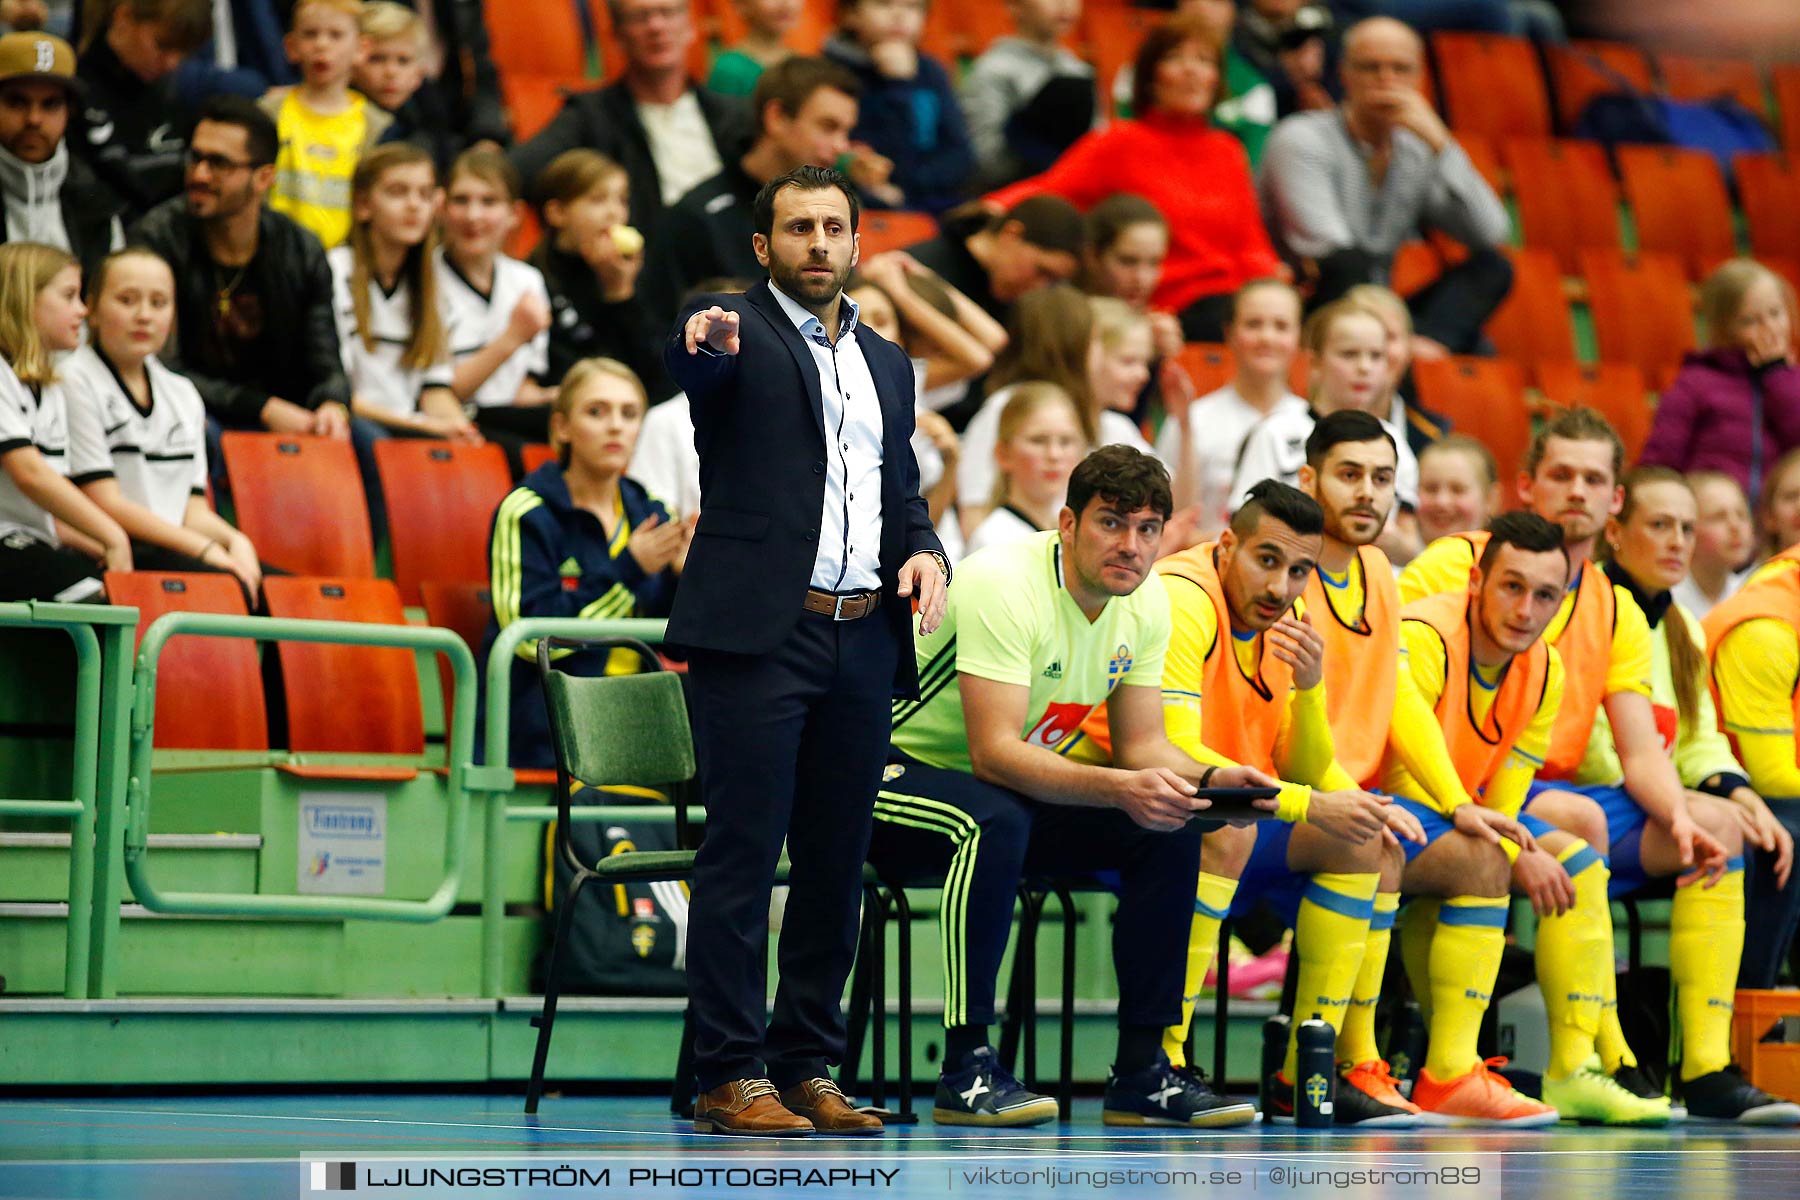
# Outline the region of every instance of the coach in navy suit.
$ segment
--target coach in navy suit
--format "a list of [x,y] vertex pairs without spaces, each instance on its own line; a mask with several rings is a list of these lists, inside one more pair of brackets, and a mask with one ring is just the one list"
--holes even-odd
[[[771,275],[744,295],[700,297],[686,308],[664,353],[669,371],[690,399],[700,462],[701,512],[669,626],[668,639],[688,648],[696,746],[708,819],[694,877],[687,956],[698,1082],[697,1131],[738,1134],[879,1133],[880,1123],[851,1109],[827,1074],[845,1050],[842,990],[854,957],[864,859],[889,736],[891,698],[917,695],[911,612],[914,599],[927,629],[942,620],[949,569],[929,519],[912,450],[915,386],[912,365],[902,350],[861,326],[843,287],[856,258],[857,198],[844,176],[827,168],[803,167],[770,181],[756,198],[754,250]],[[772,1022],[765,1017],[767,908],[783,839],[791,859],[789,913],[779,948],[780,980]]]

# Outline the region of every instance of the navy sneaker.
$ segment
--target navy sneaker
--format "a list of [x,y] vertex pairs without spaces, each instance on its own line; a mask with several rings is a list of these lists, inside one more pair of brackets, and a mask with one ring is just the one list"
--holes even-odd
[[1057,1119],[1059,1107],[1053,1098],[1028,1091],[999,1061],[992,1046],[983,1046],[968,1054],[956,1070],[946,1070],[938,1082],[932,1118],[938,1124],[1001,1127],[1034,1126]]
[[1110,1126],[1172,1126],[1192,1128],[1219,1128],[1249,1124],[1256,1119],[1256,1105],[1218,1096],[1205,1081],[1204,1073],[1194,1068],[1173,1068],[1165,1054],[1159,1051],[1155,1063],[1122,1078],[1115,1070],[1108,1079],[1103,1102],[1103,1124]]
[[[1645,1099],[1670,1098],[1663,1088],[1656,1086],[1642,1067],[1635,1064],[1623,1064],[1612,1075],[1613,1080],[1633,1095]],[[1671,1100],[1669,1121],[1678,1122],[1686,1119],[1689,1113],[1684,1105]]]
[[1800,1106],[1769,1095],[1750,1083],[1734,1065],[1725,1069],[1705,1074],[1680,1084],[1681,1093],[1692,1116],[1706,1119],[1730,1121],[1753,1125],[1800,1125]]

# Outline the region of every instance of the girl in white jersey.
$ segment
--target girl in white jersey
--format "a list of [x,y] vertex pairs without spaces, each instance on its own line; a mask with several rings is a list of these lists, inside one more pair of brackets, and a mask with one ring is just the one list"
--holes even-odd
[[437,279],[448,318],[454,393],[477,406],[474,421],[485,436],[506,446],[509,454],[525,444],[547,442],[549,411],[557,389],[547,386],[550,302],[544,278],[537,268],[506,255],[502,248],[519,225],[520,185],[518,174],[503,153],[479,148],[464,151],[450,167],[443,223],[443,243],[437,251]]
[[454,394],[447,321],[441,307],[435,263],[437,190],[435,169],[427,151],[405,142],[381,145],[361,159],[352,180],[352,228],[347,243],[329,252],[340,348],[351,385],[353,412],[393,432],[478,442],[482,439]]
[[1390,356],[1391,336],[1380,312],[1357,301],[1344,298],[1320,308],[1308,318],[1301,335],[1310,363],[1310,409],[1277,408],[1246,434],[1231,491],[1233,510],[1256,482],[1269,477],[1291,485],[1305,461],[1305,442],[1317,420],[1343,408],[1368,412],[1381,419],[1397,443],[1398,463],[1395,482],[1397,504],[1378,544],[1398,568],[1418,553],[1418,463],[1403,430],[1388,420],[1393,392],[1394,361]]
[[1210,538],[1224,528],[1236,504],[1232,486],[1240,451],[1249,432],[1268,415],[1281,410],[1304,412],[1307,401],[1292,392],[1289,378],[1300,351],[1302,302],[1297,290],[1278,280],[1259,280],[1245,284],[1236,294],[1225,338],[1235,372],[1231,382],[1171,414],[1159,434],[1157,449],[1173,473],[1177,508],[1198,505],[1197,532]]
[[71,479],[133,539],[135,563],[140,569],[228,571],[240,580],[254,605],[263,574],[252,541],[213,512],[206,498],[205,406],[193,383],[164,366],[156,357],[168,339],[174,316],[174,279],[169,265],[153,251],[139,247],[109,255],[90,284],[90,341],[61,364],[68,405]]
[[1050,382],[1028,382],[1017,386],[1001,414],[994,454],[999,477],[992,501],[994,507],[970,535],[964,552],[969,555],[988,546],[1009,543],[1055,527],[1066,496],[1070,475],[1087,450],[1075,401],[1060,387]]
[[81,298],[79,266],[68,253],[42,244],[19,242],[0,246],[0,373],[0,601],[40,599],[76,602],[100,599],[102,570],[130,571],[134,563],[125,531],[69,481],[68,428],[65,396],[51,357],[79,347],[86,310]]

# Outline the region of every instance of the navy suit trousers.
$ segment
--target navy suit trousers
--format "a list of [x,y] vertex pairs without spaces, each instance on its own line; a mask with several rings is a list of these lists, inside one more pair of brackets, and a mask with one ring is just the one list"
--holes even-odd
[[[695,649],[689,657],[695,740],[708,823],[693,875],[688,947],[688,970],[698,1084],[703,1093],[735,1079],[767,1076],[781,1088],[822,1075],[843,1057],[846,1027],[840,999],[856,952],[863,867],[890,732],[892,683],[900,645],[891,623],[880,612],[841,623],[805,612],[787,638],[766,657]],[[790,892],[778,957],[780,976],[772,1020],[768,1017],[766,972],[769,898],[784,838],[791,863]]]

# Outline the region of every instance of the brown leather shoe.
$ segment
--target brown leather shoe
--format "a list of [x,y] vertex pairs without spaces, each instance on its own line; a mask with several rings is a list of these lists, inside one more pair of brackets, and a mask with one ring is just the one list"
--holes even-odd
[[743,1079],[733,1081],[700,1095],[696,1105],[693,1130],[699,1133],[716,1133],[743,1136],[786,1137],[807,1136],[815,1132],[812,1122],[787,1110],[778,1099],[775,1087],[768,1079]]
[[781,1104],[797,1115],[809,1119],[816,1130],[822,1133],[859,1135],[878,1134],[883,1131],[882,1122],[877,1118],[853,1108],[835,1083],[831,1079],[821,1077],[804,1081],[780,1092]]

